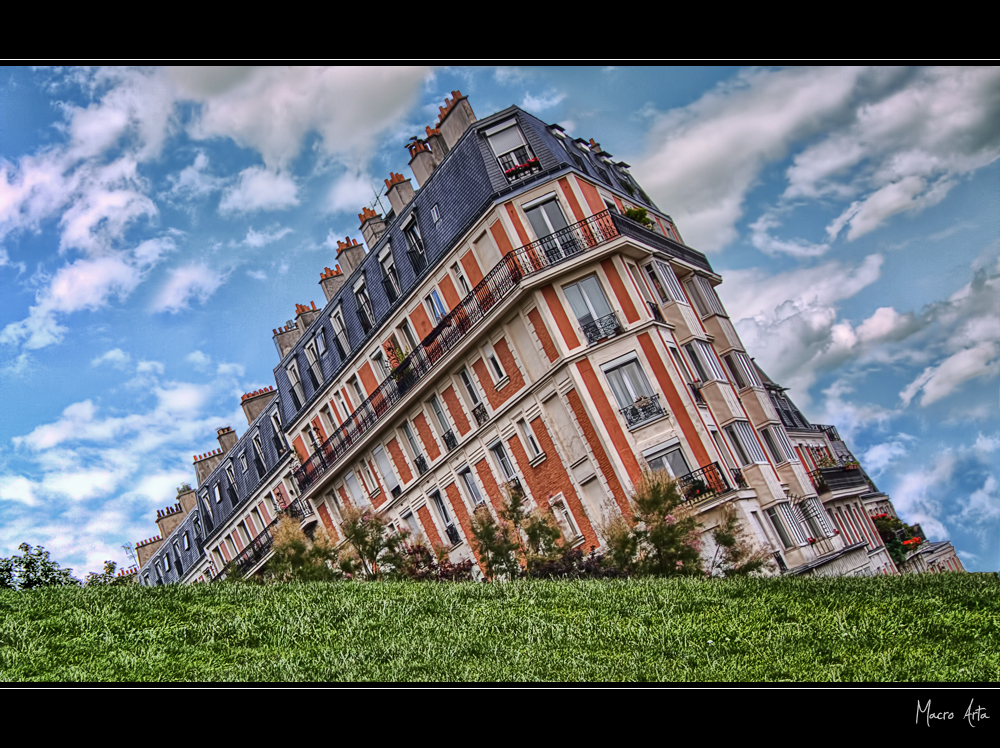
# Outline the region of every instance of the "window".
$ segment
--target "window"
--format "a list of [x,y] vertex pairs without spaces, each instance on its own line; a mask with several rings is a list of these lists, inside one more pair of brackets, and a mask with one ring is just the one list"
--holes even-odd
[[391,251],[391,247],[386,247],[380,255],[380,263],[382,270],[382,282],[386,292],[388,300],[392,303],[400,296],[400,286],[399,279],[394,264],[394,258]]
[[556,198],[553,197],[540,204],[528,203],[532,207],[524,206],[525,212],[548,260],[553,261],[559,259],[565,254],[573,254],[580,249],[572,232],[562,231],[568,227],[567,222]]
[[672,268],[665,262],[658,260],[644,265],[646,274],[662,303],[676,302],[687,305],[687,300]]
[[467,370],[464,367],[460,372],[460,377],[465,387],[473,406],[477,405],[481,402],[476,388]]
[[778,515],[777,509],[774,506],[765,511],[783,546],[786,550],[792,548],[793,544],[783,522]]
[[271,415],[272,429],[272,440],[279,458],[284,454],[287,449],[283,436],[280,421],[276,411]]
[[190,544],[189,535],[186,530],[183,534],[183,544],[184,550],[190,550]]
[[332,410],[328,404],[321,409],[321,413],[327,425],[327,432],[331,434],[335,431],[338,425],[333,416]]
[[362,490],[358,482],[354,472],[348,472],[344,479],[352,499],[356,506],[363,508],[370,506],[370,503],[366,494]]
[[240,453],[239,459],[242,467],[242,472],[248,472],[248,462],[246,458],[246,454],[245,451]]
[[728,381],[710,345],[702,340],[696,340],[684,346],[694,367],[702,381],[710,381],[715,380],[724,382]]
[[508,182],[513,183],[533,173],[541,170],[538,160],[526,142],[515,120],[508,121],[484,131],[488,141]]
[[758,429],[766,445],[768,450],[776,464],[787,462],[789,457],[779,445],[777,441],[771,433],[771,428],[764,428]]
[[462,481],[471,500],[473,507],[486,502],[479,490],[474,477],[469,467],[466,466],[457,473]]
[[710,428],[710,432],[714,442],[725,463],[731,470],[735,468],[730,453],[726,448],[724,443],[718,431]]
[[214,498],[216,503],[221,503],[221,495],[220,484],[216,483],[213,487],[213,492]]
[[408,347],[406,353],[409,354],[417,348],[417,343],[414,335],[408,321],[404,320],[397,328],[400,332],[401,336]]
[[162,558],[164,571],[169,572],[171,568],[169,557],[169,553],[165,553]]
[[379,349],[372,353],[370,357],[373,365],[373,369],[380,382],[385,380],[390,371],[383,352]]
[[233,469],[231,463],[226,465],[225,470],[227,476],[229,480],[231,487],[236,485]]
[[500,363],[492,345],[486,344],[483,348],[484,356],[487,362],[495,384],[499,384],[508,377]]
[[696,308],[702,317],[713,315],[725,315],[724,310],[710,281],[702,276],[696,275],[685,283]]
[[424,474],[428,469],[425,458],[408,423],[404,421],[401,427],[405,438],[410,450],[412,458],[420,475]]
[[574,518],[566,503],[565,498],[551,503],[551,505],[554,515],[566,542],[572,542],[581,536]]
[[345,419],[349,417],[351,412],[348,408],[345,401],[343,396],[340,391],[335,391],[334,396],[335,402],[340,408],[341,412],[343,412]]
[[363,278],[354,288],[356,298],[358,306],[357,311],[364,333],[367,334],[374,324],[375,319],[370,300],[365,285]]
[[440,213],[438,204],[435,204],[432,208],[431,213],[432,219],[436,224],[440,219]]
[[756,439],[750,424],[744,421],[736,421],[724,428],[724,429],[736,453],[741,465],[747,465],[755,463],[766,463],[767,460]]
[[576,283],[564,287],[564,291],[589,345],[622,332],[617,316],[612,310],[596,276],[592,275]]
[[419,274],[426,265],[426,261],[424,247],[421,235],[415,214],[411,214],[411,221],[404,227],[403,231],[408,247],[407,251],[411,261],[415,274]]
[[604,200],[604,202],[609,213],[620,214],[616,204],[612,201]]
[[353,389],[358,399],[358,408],[367,398],[361,387],[357,376],[352,376],[349,382]]
[[362,460],[362,469],[369,485],[369,496],[376,496],[380,491],[379,485],[374,476],[370,468],[366,462]]
[[439,490],[434,490],[430,496],[445,526],[445,533],[449,541],[453,545],[458,545],[461,541],[461,537],[457,529],[451,516],[448,511]]
[[347,352],[350,351],[350,347],[343,319],[339,307],[331,316],[331,321],[334,331],[334,344],[337,350],[339,356],[342,361],[347,357]]
[[297,364],[293,359],[287,367],[286,370],[291,389],[292,399],[296,412],[301,408],[306,399],[299,375]]
[[635,428],[665,414],[659,403],[659,396],[652,393],[648,381],[637,360],[634,357],[624,363],[610,366],[604,370],[616,400],[629,428]]
[[467,280],[462,270],[460,263],[454,263],[450,269],[455,279],[457,286],[464,297],[472,292]]
[[758,376],[753,363],[746,354],[738,351],[734,351],[727,354],[722,357],[734,380],[739,390],[750,386],[759,387],[763,387]]
[[259,478],[263,477],[265,470],[265,464],[259,435],[255,434],[252,439],[253,447],[254,462]]
[[314,391],[319,388],[324,379],[320,363],[320,357],[326,348],[322,330],[306,345],[305,350],[308,363],[307,371]]
[[532,459],[544,455],[539,446],[532,430],[530,426],[525,419],[519,419],[518,424],[523,438],[527,446],[527,450]]
[[501,442],[498,441],[489,447],[504,478],[509,481],[515,478],[516,474]]
[[401,490],[399,482],[384,450],[380,444],[372,452],[377,466],[383,481],[390,491],[393,496],[398,496]]
[[409,536],[412,540],[421,536],[421,529],[416,518],[412,512],[408,512],[401,517],[406,524],[409,531]]
[[433,289],[429,295],[425,297],[424,304],[429,314],[434,321],[435,325],[439,324],[446,315],[447,311],[436,289]]
[[311,444],[314,452],[319,451],[319,443],[316,436],[315,432],[311,424],[307,424],[304,430],[304,434],[308,440]]
[[679,443],[653,453],[645,458],[651,470],[664,470],[670,475],[675,478],[685,476],[691,472],[684,456]]
[[445,415],[437,396],[436,395],[431,398],[430,403],[429,403],[439,426],[442,434],[450,431],[450,425]]

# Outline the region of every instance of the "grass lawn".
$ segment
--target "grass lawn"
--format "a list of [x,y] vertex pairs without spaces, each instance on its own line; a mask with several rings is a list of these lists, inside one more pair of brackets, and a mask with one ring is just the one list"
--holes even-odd
[[815,579],[528,581],[507,584],[351,583],[260,586],[235,583],[165,587],[53,588],[24,592],[0,591],[0,681],[633,681],[944,681],[995,682],[1000,680],[1000,581],[995,574],[947,574],[898,577]]

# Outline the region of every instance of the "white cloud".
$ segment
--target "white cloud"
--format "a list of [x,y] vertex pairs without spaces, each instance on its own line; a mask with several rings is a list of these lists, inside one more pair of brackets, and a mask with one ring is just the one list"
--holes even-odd
[[124,369],[131,359],[130,355],[120,349],[115,348],[91,360],[91,366],[98,366],[104,363],[108,363],[117,368]]
[[964,349],[950,356],[941,363],[935,366],[928,367],[899,394],[904,405],[908,405],[919,391],[923,392],[920,402],[921,406],[927,406],[949,395],[963,383],[974,378],[995,376],[1000,370],[1000,346],[994,341],[984,341],[973,347]]
[[192,364],[196,369],[203,370],[207,370],[211,363],[211,357],[199,350],[196,350],[186,356],[184,360]]
[[257,270],[248,270],[247,273],[248,276],[257,280],[263,281],[267,279],[267,275],[265,272]]
[[293,66],[220,71],[202,69],[171,71],[172,76],[191,98],[202,103],[200,114],[189,128],[195,138],[231,137],[237,144],[257,149],[270,171],[287,168],[299,154],[306,136],[311,132],[319,133],[321,150],[358,162],[372,149],[378,136],[407,113],[429,70],[424,67],[330,67],[326,68]]
[[269,171],[262,167],[250,167],[240,173],[237,184],[225,190],[219,207],[220,213],[248,213],[260,210],[280,210],[298,205],[298,188],[294,180],[287,174]]
[[360,213],[363,206],[370,204],[373,194],[373,186],[375,182],[366,173],[357,172],[343,174],[332,186],[328,194],[326,209],[332,213],[347,211],[355,214]]
[[258,248],[274,242],[293,232],[293,229],[287,227],[270,231],[257,232],[251,227],[242,243],[247,246]]
[[795,257],[812,257],[819,256],[827,252],[830,247],[829,243],[815,244],[800,240],[781,240],[770,235],[769,230],[779,227],[781,223],[773,213],[766,213],[751,226],[751,243],[758,249],[768,255],[786,254]]
[[919,523],[931,540],[944,540],[949,534],[941,519],[943,510],[940,498],[944,492],[941,489],[950,485],[954,475],[957,462],[955,455],[949,451],[945,451],[936,458],[930,466],[905,474],[892,493],[893,502],[899,514],[909,523]]
[[566,98],[566,94],[561,92],[554,91],[550,91],[545,94],[535,96],[531,94],[526,94],[521,106],[524,109],[533,113],[538,113],[555,106]]
[[[861,461],[866,471],[875,478],[884,471],[886,467],[900,457],[904,456],[908,450],[907,446],[899,439],[874,445],[867,449]],[[908,440],[912,441],[912,436]]]
[[36,495],[36,488],[35,484],[24,476],[12,475],[0,475],[0,500],[18,501],[32,507],[37,504]]
[[225,275],[210,268],[203,263],[194,263],[171,271],[170,276],[153,303],[153,312],[167,311],[171,313],[177,313],[189,307],[191,301],[196,300],[203,305],[225,280]]
[[170,197],[188,200],[195,200],[206,197],[211,194],[222,189],[225,181],[208,173],[209,157],[199,150],[192,165],[186,167],[176,174],[167,176],[171,184]]

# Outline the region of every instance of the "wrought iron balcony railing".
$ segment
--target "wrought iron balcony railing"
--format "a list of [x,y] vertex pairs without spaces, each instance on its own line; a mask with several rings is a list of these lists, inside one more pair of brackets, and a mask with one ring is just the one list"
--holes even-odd
[[449,451],[451,451],[458,447],[457,440],[452,430],[450,429],[442,434],[442,439],[446,446]]
[[[474,328],[478,326],[497,304],[515,292],[523,279],[570,259],[578,253],[604,244],[619,236],[618,223],[605,211],[508,253],[476,286],[393,371],[393,376],[388,377],[322,445],[294,472],[300,490],[305,491],[346,454],[348,450],[396,404],[412,386],[422,379],[447,353],[458,346]],[[489,419],[481,402],[473,411],[480,426]]]
[[461,543],[461,538],[459,533],[456,527],[452,524],[453,525],[447,525],[445,529],[447,537],[452,545],[456,545]]
[[694,400],[697,405],[707,405],[702,394],[699,384],[693,383],[688,383],[693,396]]
[[647,302],[648,307],[651,314],[654,320],[661,322],[665,322],[664,318],[661,311],[659,307],[656,303],[652,302]]
[[816,490],[820,493],[859,487],[870,487],[870,483],[863,471],[855,463],[851,466],[821,467],[808,474]]
[[481,402],[474,407],[472,411],[478,426],[483,426],[489,419],[489,417],[484,404]]
[[636,402],[620,410],[624,417],[627,425],[630,429],[637,427],[664,415],[664,411],[659,402],[659,394],[654,395],[636,400]]
[[602,340],[613,337],[624,331],[615,312],[611,312],[613,313],[597,319],[581,327],[583,333],[587,340],[588,345],[594,344]]
[[732,477],[733,485],[738,489],[747,489],[749,486],[741,470],[736,468],[729,469]]
[[676,479],[685,501],[700,501],[714,497],[732,490],[725,478],[725,474],[717,461]]
[[[299,499],[294,499],[284,510],[280,511],[278,517],[273,521],[244,548],[228,565],[242,575],[258,564],[269,554],[273,546],[273,533],[280,521],[282,516],[289,516],[300,521],[313,514],[312,510],[308,505],[304,505]],[[226,577],[226,570],[222,569],[212,580],[219,581]]]
[[419,455],[414,459],[414,463],[420,475],[425,474],[429,469],[425,458],[423,455]]

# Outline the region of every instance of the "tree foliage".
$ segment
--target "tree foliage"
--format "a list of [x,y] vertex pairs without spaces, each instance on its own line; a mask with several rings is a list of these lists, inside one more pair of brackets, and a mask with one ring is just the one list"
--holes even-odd
[[116,576],[116,572],[117,566],[115,562],[105,560],[102,573],[92,572],[88,573],[84,581],[84,586],[97,586],[120,585],[133,583],[136,579],[137,575],[133,574],[126,576]]
[[79,586],[81,582],[72,576],[72,569],[64,569],[51,559],[49,552],[40,546],[34,547],[27,543],[19,544],[21,555],[0,559],[0,589],[24,590],[50,586]]
[[716,544],[716,550],[707,572],[708,576],[720,575],[724,577],[752,575],[770,566],[772,562],[767,549],[753,546],[746,537],[738,519],[735,507],[729,503],[722,508],[723,517],[721,523],[711,532]]
[[323,527],[318,526],[311,541],[302,530],[297,520],[286,515],[281,518],[274,532],[273,541],[273,555],[268,566],[270,577],[276,581],[331,581],[341,577],[338,568],[338,552]]

